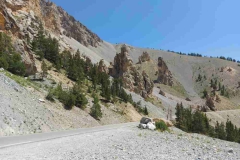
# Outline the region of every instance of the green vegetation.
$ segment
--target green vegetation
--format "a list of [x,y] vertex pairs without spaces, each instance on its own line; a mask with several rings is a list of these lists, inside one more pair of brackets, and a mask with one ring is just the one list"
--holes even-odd
[[99,103],[99,100],[96,94],[94,94],[93,99],[94,97],[93,105],[91,109],[90,115],[95,118],[95,119],[100,120],[100,119],[102,116],[101,107]]
[[38,34],[34,39],[31,44],[32,48],[33,51],[38,55],[40,60],[41,60],[44,58],[45,58],[54,64],[57,69],[60,69],[60,65],[59,48],[59,44],[57,40],[57,39],[49,37],[45,37],[44,32],[43,26],[41,24],[39,29]]
[[208,90],[207,92],[206,87],[203,92],[203,94],[202,98],[206,98],[208,94]]
[[176,96],[183,98],[186,98],[188,96],[186,91],[184,87],[178,82],[175,82],[173,86],[163,85],[165,84],[160,84],[158,85],[163,91],[173,95]]
[[209,124],[209,120],[206,115],[199,111],[197,111],[193,112],[192,110],[187,108],[183,108],[183,104],[177,104],[176,109],[176,127],[185,131],[188,132],[198,133],[206,135],[224,140],[240,143],[240,129],[233,125],[231,121],[227,121],[225,127],[223,123],[219,124],[218,121],[215,127],[213,127]]
[[36,83],[27,78],[25,78],[21,76],[15,75],[5,70],[5,71],[2,72],[8,77],[15,81],[22,86],[26,86],[25,87],[29,86],[39,91],[40,87],[39,84]]
[[42,72],[42,80],[45,76],[46,77],[48,69],[47,65],[43,59],[41,66]]
[[171,52],[181,55],[185,55],[199,57],[203,57],[201,54],[197,53],[190,53],[186,54],[188,53],[179,52],[168,50],[166,51]]
[[210,85],[211,83],[211,85],[209,86],[215,90],[219,89],[217,90],[221,92],[220,93],[221,95],[226,97],[229,98],[229,93],[227,89],[226,89],[224,85],[223,86],[220,82],[219,83],[217,79],[213,80],[212,78],[211,81]]
[[143,108],[141,104],[141,101],[136,102],[138,103],[134,102],[131,103],[138,112],[144,115],[148,115],[148,113],[149,115],[148,110],[146,106]]
[[84,109],[85,105],[87,104],[87,100],[85,96],[85,94],[83,94],[81,88],[82,88],[80,84],[75,84],[73,88],[72,89],[68,91],[64,91],[62,88],[61,84],[60,84],[55,88],[50,90],[47,96],[45,97],[50,101],[54,101],[54,98],[60,99],[58,100],[63,103],[66,110],[71,110],[74,105],[80,108]]
[[[63,90],[61,85],[59,85],[55,88],[50,89],[48,94],[46,97],[49,101],[53,101],[56,99],[63,103],[66,109],[71,110],[73,106],[79,107],[83,110],[88,102],[86,98],[86,90],[82,90],[84,82],[90,82],[90,85],[88,85],[87,91],[89,94],[96,93],[100,92],[100,95],[108,101],[116,101],[117,98],[126,103],[129,102],[133,104],[131,95],[128,95],[123,88],[123,84],[121,79],[113,79],[111,82],[109,75],[103,72],[100,72],[97,64],[92,64],[90,60],[86,57],[82,55],[79,50],[73,55],[68,51],[59,52],[59,45],[57,40],[53,38],[49,37],[45,37],[42,25],[37,36],[31,44],[32,46],[32,51],[37,55],[38,55],[40,60],[46,59],[53,63],[57,70],[64,70],[68,78],[72,80],[76,83],[72,89],[68,90]],[[91,115],[97,119],[101,118],[101,111],[100,107],[99,102],[96,102],[97,97],[94,97],[94,105],[91,110]],[[45,62],[46,61],[42,61],[42,71],[43,69],[42,78],[46,76],[48,68]],[[101,65],[102,61],[98,64]],[[147,110],[144,111],[147,113]]]
[[161,121],[157,122],[155,124],[157,130],[164,131],[168,130],[168,127],[165,122]]
[[143,111],[144,115],[148,115],[149,114],[148,111],[147,107],[145,106]]
[[12,43],[11,38],[4,33],[2,32],[0,32],[0,68],[4,68],[4,69],[9,71],[13,73],[14,74],[22,76],[26,75],[25,74],[25,66],[21,60],[21,58],[20,54],[16,52],[12,45]]
[[196,78],[196,82],[198,82],[202,81],[202,77],[201,74],[199,74],[197,80]]

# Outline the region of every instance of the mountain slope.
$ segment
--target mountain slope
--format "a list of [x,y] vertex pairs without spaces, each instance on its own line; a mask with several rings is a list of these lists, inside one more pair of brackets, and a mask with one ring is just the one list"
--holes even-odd
[[[229,98],[225,95],[220,96],[221,102],[215,102],[216,110],[226,110],[239,109],[240,99],[239,100],[240,90],[239,86],[240,78],[240,67],[235,63],[215,58],[187,56],[161,50],[134,47],[127,44],[128,52],[134,63],[137,63],[143,52],[147,52],[150,57],[150,61],[136,64],[136,67],[140,74],[144,70],[150,77],[154,81],[158,80],[158,75],[156,74],[159,70],[158,61],[161,56],[169,71],[167,74],[171,73],[173,80],[172,86],[157,83],[156,82],[153,95],[147,99],[153,103],[157,100],[162,102],[160,107],[146,102],[137,95],[132,97],[137,101],[142,100],[144,105],[148,107],[151,116],[165,117],[169,107],[173,112],[177,102],[178,103],[182,102],[187,107],[191,106],[196,107],[205,105],[206,99],[201,99],[203,90],[206,89],[209,95],[213,93],[210,84],[211,80],[220,83],[225,86],[226,90],[229,94]],[[60,45],[60,52],[65,50],[70,51],[73,55],[78,50],[84,55],[90,58],[93,63],[98,63],[102,58],[108,67],[114,60],[116,53],[120,53],[123,44],[112,44],[103,40],[96,34],[92,32],[85,26],[76,20],[60,7],[51,2],[43,0],[4,0],[0,2],[0,31],[8,34],[12,38],[14,47],[20,53],[27,70],[27,75],[33,75],[42,71],[39,65],[41,64],[31,49],[31,41],[37,36],[42,25],[45,35],[53,37],[57,39]],[[126,122],[126,117],[123,118],[106,107],[106,114],[111,116],[99,124],[92,119],[94,125],[98,125],[106,123],[121,121]],[[53,77],[59,80],[59,84],[63,81],[60,77],[55,76],[59,73],[54,73],[54,69],[48,72],[55,75]],[[160,87],[161,91],[166,92],[165,96],[158,94],[159,90],[156,87]],[[88,117],[89,115],[77,110],[74,114],[81,112],[82,115]],[[221,95],[221,90],[216,90],[217,95]],[[75,128],[83,125],[73,124]],[[197,81],[199,75],[202,77],[200,81]],[[61,118],[55,121],[65,121]],[[115,115],[118,118],[112,119]],[[218,116],[218,111],[214,113]],[[29,114],[34,114],[34,111]],[[61,75],[65,78],[67,76]],[[42,98],[45,97],[43,93]],[[60,125],[58,122],[56,126]],[[67,128],[65,125],[63,128]]]

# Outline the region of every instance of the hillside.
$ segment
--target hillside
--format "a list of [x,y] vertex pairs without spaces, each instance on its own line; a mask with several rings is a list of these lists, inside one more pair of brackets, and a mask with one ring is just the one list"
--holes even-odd
[[[1,135],[23,134],[61,130],[72,128],[87,127],[115,123],[119,123],[131,121],[138,121],[143,115],[143,108],[147,109],[150,117],[161,117],[172,119],[175,118],[175,108],[177,103],[183,103],[184,107],[191,107],[194,109],[206,109],[208,117],[213,120],[213,125],[217,121],[226,122],[226,119],[230,119],[235,125],[238,125],[240,118],[237,114],[233,114],[234,110],[240,109],[239,89],[240,75],[240,68],[237,63],[215,58],[181,55],[171,52],[160,50],[136,47],[125,44],[112,44],[103,40],[96,34],[91,31],[60,7],[51,2],[43,0],[5,0],[0,2],[0,31],[5,34],[11,37],[13,47],[17,53],[19,53],[26,69],[25,78],[19,77],[5,76],[12,74],[7,71],[3,71],[0,76],[1,96],[1,110],[3,118],[1,120]],[[51,102],[46,99],[48,92],[59,84],[68,91],[82,78],[81,85],[81,94],[84,94],[88,101],[85,108],[74,107],[71,111],[65,110],[60,98],[55,95],[56,102]],[[105,85],[104,78],[94,89],[94,75],[90,75],[89,70],[94,70],[94,64],[97,64],[97,71],[98,75],[111,76],[108,83],[115,81],[111,77],[123,79],[123,86],[133,101],[124,102],[123,97],[107,97],[101,96],[105,86],[108,94],[111,87]],[[90,116],[94,98],[93,94],[99,95],[102,114],[102,118],[96,119]],[[43,49],[36,45],[34,50],[33,42],[37,42],[42,40],[46,40],[46,42],[56,43],[58,47],[46,46],[53,50],[44,51],[44,57],[38,56],[39,50],[43,53]],[[73,67],[80,67],[83,71],[76,71],[72,74],[69,73],[70,63],[64,55],[65,54],[70,57],[68,53],[75,58],[80,57],[78,63]],[[43,74],[43,70],[42,66],[43,62],[47,62],[47,75],[43,81],[31,81],[30,77]],[[61,64],[51,59],[54,56],[48,53],[54,53],[56,51],[61,60]],[[206,94],[203,98],[203,92],[206,88]],[[44,100],[45,103],[39,102],[39,99]],[[141,103],[141,106],[136,106],[137,103]],[[172,114],[169,118],[169,109]],[[18,91],[14,89],[17,85]],[[86,93],[92,89],[91,93]],[[9,86],[8,83],[14,84]]]

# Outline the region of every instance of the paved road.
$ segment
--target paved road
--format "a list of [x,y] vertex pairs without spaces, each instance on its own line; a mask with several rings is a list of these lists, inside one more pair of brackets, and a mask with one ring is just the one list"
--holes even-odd
[[55,139],[59,138],[72,136],[77,135],[88,133],[103,131],[116,129],[122,127],[137,126],[138,122],[130,122],[132,123],[127,123],[108,125],[90,128],[84,128],[71,130],[55,132],[43,133],[39,134],[35,134],[20,136],[1,137],[0,138],[0,149],[13,146],[30,143],[42,141],[46,141],[48,140]]

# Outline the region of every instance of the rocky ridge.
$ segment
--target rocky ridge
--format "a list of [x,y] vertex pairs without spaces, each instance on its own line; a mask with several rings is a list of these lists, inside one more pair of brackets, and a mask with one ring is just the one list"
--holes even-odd
[[123,83],[125,88],[129,89],[130,91],[134,91],[135,93],[139,93],[142,97],[146,98],[150,95],[151,95],[154,85],[152,81],[149,77],[147,73],[143,71],[142,73],[139,72],[133,63],[133,62],[128,53],[128,50],[126,45],[122,45],[124,46],[121,49],[121,53],[117,54],[114,59],[114,64],[111,64],[111,65],[109,69],[109,74],[114,77],[119,78],[119,77],[123,79]]
[[159,57],[158,60],[158,77],[157,81],[160,83],[162,83],[166,85],[173,86],[173,78],[172,74],[168,68],[162,57]]

